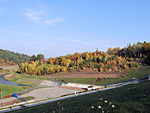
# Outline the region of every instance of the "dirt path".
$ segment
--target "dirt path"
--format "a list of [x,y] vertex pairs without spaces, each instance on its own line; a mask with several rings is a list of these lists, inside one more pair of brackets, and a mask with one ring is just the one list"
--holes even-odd
[[61,75],[55,75],[51,77],[56,78],[94,78],[98,77],[102,78],[106,77],[104,78],[110,78],[108,77],[112,78],[119,77],[122,75],[120,74],[69,74],[63,75],[59,74]]

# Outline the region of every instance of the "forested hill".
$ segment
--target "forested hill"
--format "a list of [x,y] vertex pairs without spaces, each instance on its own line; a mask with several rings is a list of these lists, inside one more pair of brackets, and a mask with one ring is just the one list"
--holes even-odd
[[16,53],[11,51],[5,50],[0,49],[0,65],[11,65],[18,64],[24,62],[28,62],[30,60],[30,56],[24,54]]
[[40,57],[43,55],[38,55],[39,59],[38,57],[37,59],[35,55],[31,57],[31,61],[27,63],[22,63],[19,67],[19,72],[22,73],[35,74],[39,75],[50,74],[56,73],[69,71],[74,72],[82,72],[86,71],[95,72],[95,71],[105,73],[124,73],[128,71],[129,69],[138,68],[142,65],[140,64],[146,65],[150,65],[150,43],[145,42],[143,43],[138,42],[137,44],[130,45],[130,43],[127,47],[120,49],[119,47],[117,48],[107,48],[109,49],[105,52],[96,50],[95,52],[91,52],[77,53],[70,55],[62,56],[54,58],[50,58],[46,60],[45,61],[44,57]]
[[114,55],[114,54],[118,56],[120,56],[126,58],[136,59],[137,61],[145,65],[150,65],[150,42],[145,42],[143,43],[139,42],[136,44],[132,44],[134,45],[129,44],[129,45],[121,49],[119,48],[109,48],[107,52],[108,53],[112,55]]
[[117,55],[124,57],[134,58],[138,59],[141,63],[148,65],[150,65],[150,42],[145,42],[143,43],[139,42],[136,44],[132,44],[134,45],[129,44],[128,46],[123,48],[124,49],[119,50]]

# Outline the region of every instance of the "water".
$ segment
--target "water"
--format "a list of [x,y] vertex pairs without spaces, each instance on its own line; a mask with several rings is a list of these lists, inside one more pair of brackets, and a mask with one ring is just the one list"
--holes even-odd
[[4,74],[0,74],[0,84],[4,84],[17,86],[22,86],[22,85],[14,83],[14,82],[9,81],[4,78],[5,75]]

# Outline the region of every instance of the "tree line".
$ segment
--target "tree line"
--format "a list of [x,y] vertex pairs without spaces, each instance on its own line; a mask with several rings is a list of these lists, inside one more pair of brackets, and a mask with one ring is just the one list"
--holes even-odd
[[144,65],[150,65],[150,42],[146,42],[146,41],[143,43],[139,42],[136,44],[132,44],[134,45],[129,44],[129,45],[121,49],[119,48],[115,48],[113,49],[109,48],[107,52],[112,55],[114,55],[114,54],[118,56],[120,56],[125,58],[138,59],[136,60]]
[[24,54],[16,53],[11,51],[0,49],[0,65],[14,65],[19,64],[23,62],[27,62],[30,61],[30,56]]
[[118,72],[122,73],[127,71],[128,69],[133,68],[137,68],[141,65],[136,61],[136,59],[127,58],[123,58],[123,57],[111,54],[108,54],[108,52],[104,52],[96,50],[95,52],[91,52],[77,53],[70,55],[62,56],[54,58],[48,58],[47,60],[43,59],[37,60],[33,60],[33,58],[30,62],[22,63],[19,67],[18,72],[21,73],[34,74],[41,75],[57,73],[62,72],[66,72],[71,71],[69,72],[76,71],[80,71],[85,72],[83,71],[93,70],[97,72],[103,72],[107,73]]

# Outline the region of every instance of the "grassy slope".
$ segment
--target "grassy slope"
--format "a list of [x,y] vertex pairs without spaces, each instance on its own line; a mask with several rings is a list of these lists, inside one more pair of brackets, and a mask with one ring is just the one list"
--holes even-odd
[[[100,82],[96,82],[96,84],[105,85],[115,83],[122,81],[131,80],[129,79],[135,78],[139,78],[144,76],[150,74],[150,67],[143,67],[141,68],[132,70],[128,72],[124,78],[123,77],[117,78],[104,78],[104,80]],[[57,78],[58,81],[63,82],[61,81],[66,82],[71,82],[80,83],[93,84],[95,80],[95,78]]]
[[20,92],[24,90],[24,88],[20,86],[14,86],[10,85],[0,84],[0,88],[2,89],[2,96],[10,95],[14,93],[14,92],[17,93],[15,92]]
[[[11,78],[9,74],[4,76],[5,79],[12,82],[19,84],[28,85],[35,85],[39,84],[42,80],[51,80],[52,76],[51,78],[51,75],[47,75],[46,77],[46,75],[42,76],[33,75],[23,74],[19,74],[15,72],[15,73],[10,74],[12,75]],[[62,73],[65,74],[67,73]]]
[[[109,90],[92,94],[76,97],[60,101],[60,103],[59,105],[62,105],[64,110],[63,111],[62,113],[91,113],[91,106],[95,106],[97,108],[97,106],[101,105],[100,97],[101,99],[101,97],[105,100],[111,101],[115,106],[114,110],[111,110],[111,113],[148,113],[150,110],[150,90],[149,85],[150,87],[150,81],[143,83],[134,85],[130,85],[119,88]],[[10,112],[13,113],[50,113],[53,111],[58,110],[58,104],[57,102],[52,102],[54,103],[49,103],[32,107],[30,108],[26,108],[21,110]],[[95,109],[94,113],[98,113],[100,111],[98,111],[99,109]]]
[[9,77],[9,75],[5,75],[5,79],[10,80],[8,81],[14,82],[18,84],[32,85],[36,85],[41,82],[41,80],[47,79],[47,77],[38,76],[32,75],[27,75],[15,73],[13,73],[12,77]]
[[18,67],[16,66],[3,66],[3,70],[0,70],[0,74],[7,74],[11,72],[16,72]]

